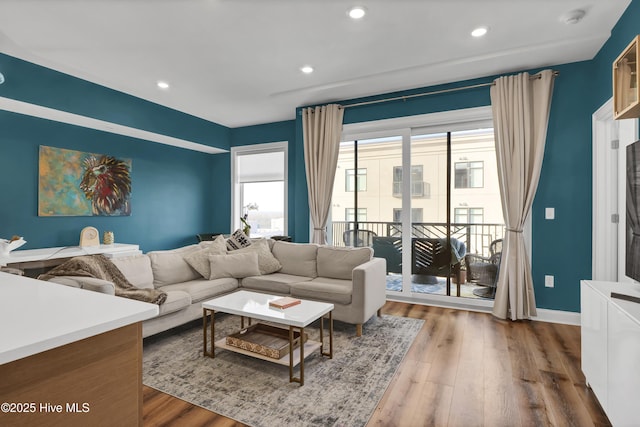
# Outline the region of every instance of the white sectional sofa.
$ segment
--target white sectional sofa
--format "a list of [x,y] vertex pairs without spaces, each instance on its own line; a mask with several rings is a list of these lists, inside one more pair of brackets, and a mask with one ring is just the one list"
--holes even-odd
[[[289,295],[300,298],[334,303],[333,319],[356,325],[356,335],[362,335],[362,325],[379,311],[385,302],[386,282],[386,259],[374,258],[372,248],[347,248],[294,243],[261,239],[244,248],[227,252],[224,240],[221,236],[218,240],[166,251],[155,251],[139,255],[111,259],[132,285],[141,288],[155,288],[167,293],[166,301],[160,305],[160,315],[143,323],[143,336],[149,336],[201,317],[203,301],[241,289],[246,289],[278,295]],[[100,279],[72,276],[62,276],[49,279],[58,283],[113,294],[115,289],[112,283]]]

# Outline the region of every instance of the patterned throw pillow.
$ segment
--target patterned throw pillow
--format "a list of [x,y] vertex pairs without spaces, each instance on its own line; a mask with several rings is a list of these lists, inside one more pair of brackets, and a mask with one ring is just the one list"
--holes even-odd
[[247,247],[251,245],[251,241],[249,237],[240,229],[238,229],[228,238],[226,242],[227,246],[227,250],[231,251]]

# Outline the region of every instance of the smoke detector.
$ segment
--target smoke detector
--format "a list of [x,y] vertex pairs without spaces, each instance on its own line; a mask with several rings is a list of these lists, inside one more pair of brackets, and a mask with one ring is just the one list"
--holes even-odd
[[583,10],[581,9],[577,9],[572,11],[571,11],[561,16],[560,21],[567,25],[571,25],[579,23],[584,17],[587,13]]

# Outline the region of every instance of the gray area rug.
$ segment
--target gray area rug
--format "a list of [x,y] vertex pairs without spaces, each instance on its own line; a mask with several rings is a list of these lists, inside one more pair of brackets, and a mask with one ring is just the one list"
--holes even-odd
[[[193,324],[145,339],[143,355],[143,384],[251,426],[364,426],[368,421],[424,321],[385,315],[380,318],[375,317],[365,324],[363,337],[355,337],[355,326],[334,322],[334,359],[322,357],[318,350],[305,360],[305,384],[289,383],[288,366],[283,366],[217,348],[215,359],[202,356],[202,324]],[[238,331],[240,325],[239,317],[216,313],[216,339]],[[318,330],[315,324],[305,329],[313,340],[318,338]]]

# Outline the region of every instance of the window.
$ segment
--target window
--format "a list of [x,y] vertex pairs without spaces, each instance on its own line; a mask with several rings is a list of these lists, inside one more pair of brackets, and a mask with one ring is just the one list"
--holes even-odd
[[484,208],[454,208],[454,223],[459,224],[482,224],[484,221]]
[[[345,208],[345,218],[347,222],[352,222],[356,221],[355,214],[355,209],[353,208]],[[357,220],[358,222],[367,221],[367,209],[365,208],[358,208],[358,216]]]
[[[423,223],[423,208],[411,208],[411,223]],[[402,209],[393,209],[393,222],[398,222],[398,223],[402,221],[401,214],[402,216]]]
[[[429,197],[428,184],[423,181],[423,165],[411,165],[411,197]],[[393,171],[393,197],[401,197],[402,193],[402,166],[394,166]]]
[[345,192],[353,192],[357,186],[357,191],[362,192],[366,191],[367,185],[367,168],[358,168],[357,177],[355,173],[355,169],[345,169]]
[[250,237],[267,237],[287,234],[287,142],[282,142],[236,147],[232,147],[232,175],[233,181],[231,230],[242,228],[240,218],[247,214],[247,221],[251,226]]
[[474,162],[455,162],[455,188],[483,188],[483,179],[484,165],[482,161],[478,161]]

